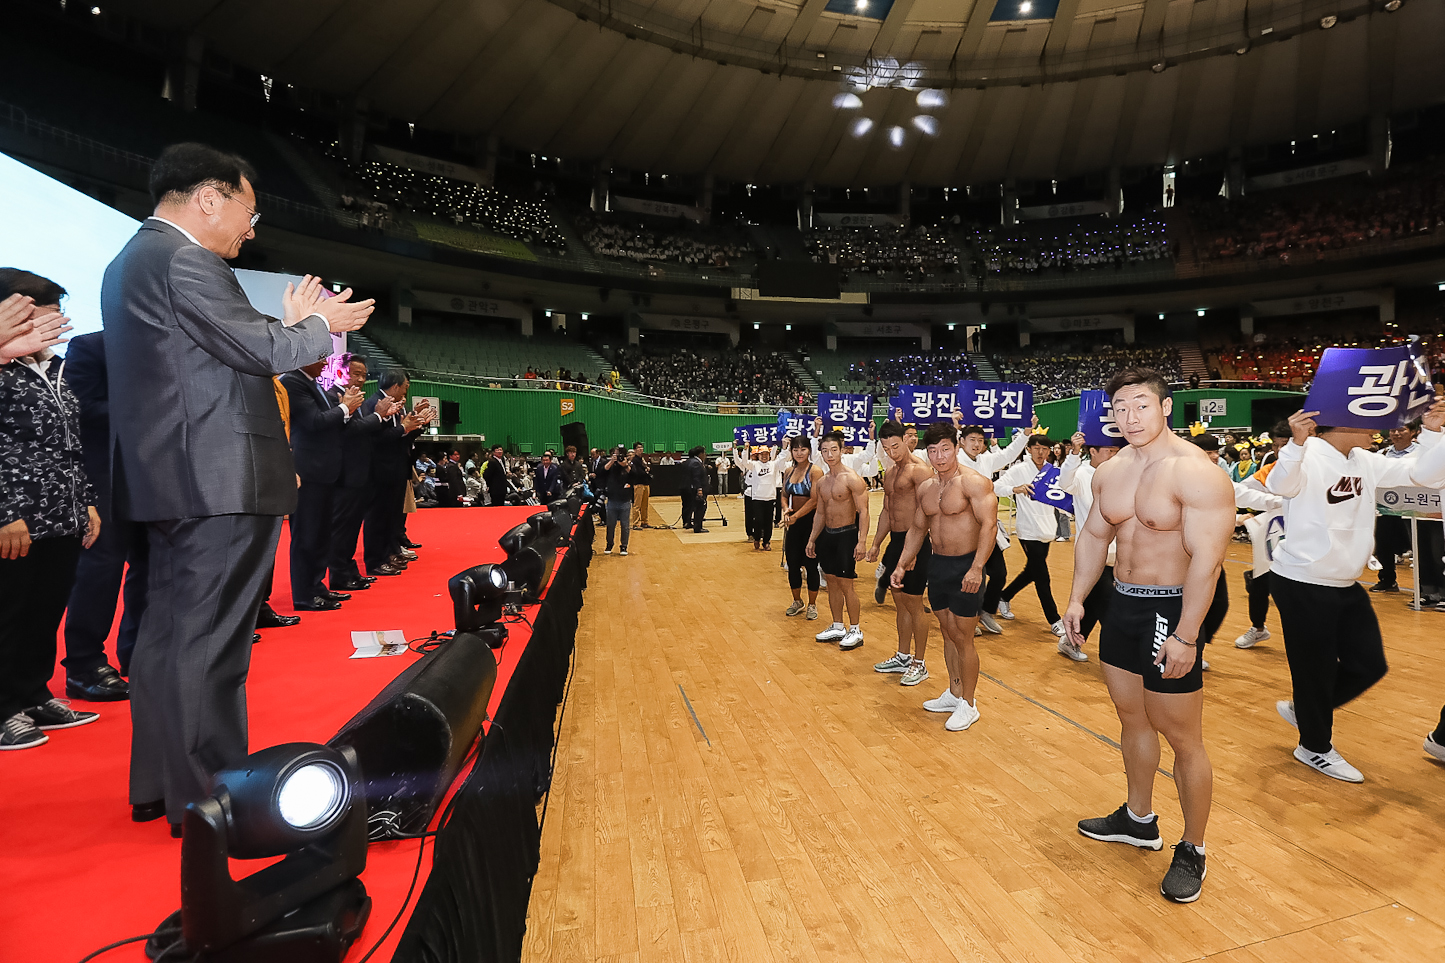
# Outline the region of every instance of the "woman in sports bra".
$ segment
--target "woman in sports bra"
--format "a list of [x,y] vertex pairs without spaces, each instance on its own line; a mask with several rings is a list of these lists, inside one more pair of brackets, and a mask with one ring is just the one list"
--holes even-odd
[[[785,509],[782,520],[786,528],[784,555],[793,600],[784,613],[792,617],[806,610],[806,619],[817,619],[816,601],[820,586],[818,560],[807,555],[806,548],[811,532],[817,500],[816,488],[823,476],[823,468],[811,462],[811,448],[807,437],[799,435],[791,439],[789,451],[791,458],[781,479]],[[801,590],[806,573],[809,597],[805,608],[801,596]]]

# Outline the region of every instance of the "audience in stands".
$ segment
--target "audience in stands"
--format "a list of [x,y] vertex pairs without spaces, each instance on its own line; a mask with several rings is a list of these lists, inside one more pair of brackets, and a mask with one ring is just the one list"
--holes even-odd
[[823,229],[808,230],[804,239],[806,250],[814,262],[836,264],[845,272],[884,275],[894,272],[920,280],[930,274],[958,271],[960,259],[958,241],[940,227],[920,226],[912,228],[875,227]]
[[745,349],[712,350],[683,348],[662,353],[653,353],[629,346],[617,353],[617,363],[622,373],[644,394],[671,400],[777,406],[795,403],[801,392],[783,355]]
[[596,254],[642,262],[666,262],[701,268],[728,269],[753,253],[745,237],[724,238],[717,229],[695,226],[680,220],[667,221],[625,218],[609,215],[580,214],[574,219],[584,241]]
[[989,276],[1050,271],[1070,272],[1108,267],[1123,269],[1124,265],[1172,259],[1173,251],[1163,219],[1155,213],[1151,213],[1113,221],[1096,218],[1074,223],[1034,227],[1019,225],[1011,227],[997,226],[977,228],[971,240],[985,271]]
[[1100,388],[1119,369],[1128,366],[1148,367],[1161,371],[1172,381],[1183,381],[1179,357],[1175,349],[1164,347],[1106,348],[1089,353],[1081,350],[1057,354],[1057,349],[1041,349],[1033,354],[994,358],[994,362],[1002,380],[1032,384],[1035,402],[1068,396],[1086,388]]
[[877,398],[885,399],[894,394],[900,385],[952,385],[959,381],[977,377],[977,367],[968,352],[939,348],[929,352],[881,358],[850,364],[846,380],[851,383],[861,383]]

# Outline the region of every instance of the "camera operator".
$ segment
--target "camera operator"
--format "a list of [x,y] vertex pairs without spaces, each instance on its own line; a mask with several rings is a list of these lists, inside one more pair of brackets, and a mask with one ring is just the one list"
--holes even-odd
[[605,555],[612,555],[616,525],[620,522],[621,526],[620,555],[628,555],[633,490],[631,473],[633,456],[624,445],[616,445],[598,473],[599,483],[606,489],[607,497],[605,510],[606,538]]

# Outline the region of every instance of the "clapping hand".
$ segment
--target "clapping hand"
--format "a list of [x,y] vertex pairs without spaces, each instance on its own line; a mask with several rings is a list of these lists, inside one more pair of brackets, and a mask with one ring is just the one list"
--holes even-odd
[[364,394],[359,386],[352,385],[347,388],[340,400],[340,404],[346,408],[349,412],[354,413],[361,405],[364,399]]
[[30,332],[33,328],[30,319],[34,302],[32,298],[18,294],[13,294],[0,302],[0,345],[4,345],[12,339]]
[[384,419],[391,417],[397,410],[403,407],[401,403],[395,401],[388,396],[384,395],[378,401],[375,408],[375,412],[379,418]]
[[375,301],[371,299],[352,303],[350,299],[354,292],[351,288],[346,288],[343,292],[316,305],[313,311],[326,318],[330,330],[334,333],[354,331],[362,327],[374,309]]
[[319,278],[307,274],[297,286],[289,282],[283,295],[283,323],[289,327],[317,312],[317,308],[326,298]]
[[68,339],[62,336],[72,330],[69,319],[60,313],[51,313],[20,323],[19,328],[27,330],[4,341],[0,346],[0,361],[7,362],[13,359],[33,354],[58,344],[65,343]]
[[427,419],[420,417],[415,413],[404,415],[401,423],[405,432],[409,433],[416,430],[426,423]]

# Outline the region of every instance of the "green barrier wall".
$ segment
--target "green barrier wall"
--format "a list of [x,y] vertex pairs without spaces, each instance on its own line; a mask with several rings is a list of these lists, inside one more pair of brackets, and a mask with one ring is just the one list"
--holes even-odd
[[[454,433],[485,435],[488,443],[502,443],[508,450],[537,452],[561,446],[560,424],[580,420],[586,424],[591,444],[597,447],[642,441],[650,453],[658,448],[674,451],[731,440],[734,426],[768,421],[767,416],[706,414],[655,407],[596,394],[559,392],[545,389],[498,389],[412,381],[412,396],[430,396],[459,403],[461,420]],[[1175,392],[1175,427],[1185,427],[1184,404],[1204,398],[1226,398],[1227,414],[1213,422],[1222,427],[1253,426],[1252,402],[1261,398],[1301,397],[1296,393],[1273,390],[1226,390],[1196,389]],[[1061,440],[1071,436],[1077,424],[1078,397],[1038,404],[1037,410],[1041,424],[1049,428],[1051,437]],[[560,413],[563,398],[575,399],[576,412],[565,416]]]

